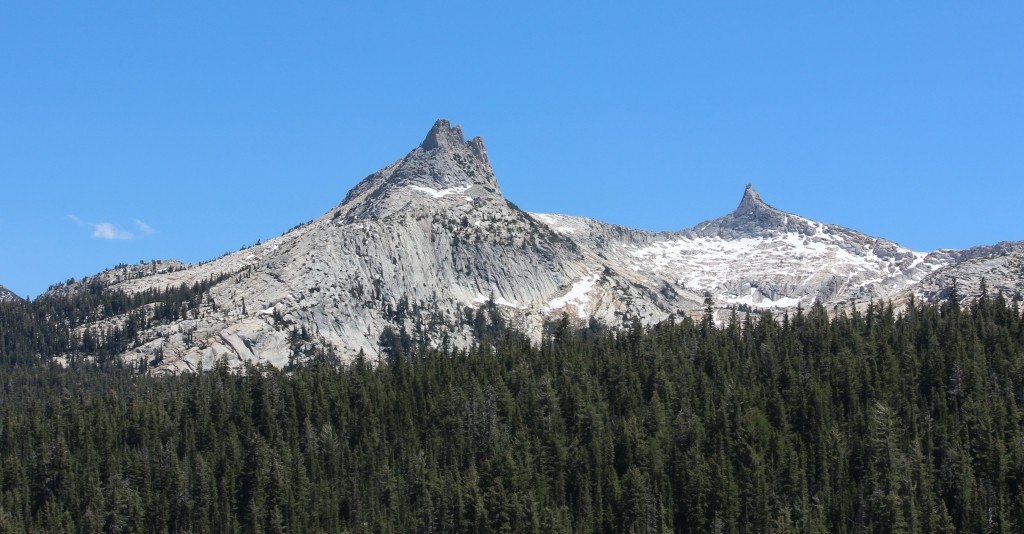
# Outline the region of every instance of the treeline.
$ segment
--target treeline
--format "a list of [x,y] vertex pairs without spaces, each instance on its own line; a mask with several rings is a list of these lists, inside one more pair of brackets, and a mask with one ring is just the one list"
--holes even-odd
[[973,307],[914,305],[899,315],[888,305],[873,305],[865,312],[841,311],[833,318],[820,306],[784,317],[735,313],[725,326],[687,319],[617,332],[572,329],[566,319],[551,326],[540,347],[507,330],[480,328],[486,339],[473,351],[440,352],[393,338],[388,362],[298,366],[289,375],[266,367],[235,374],[222,365],[208,372],[172,377],[145,377],[126,370],[62,369],[41,365],[0,368],[0,532],[289,532],[612,531],[635,532],[1022,532],[1024,526],[1024,324],[1017,306],[986,296]]
[[[187,316],[190,311],[198,309],[210,288],[233,275],[225,274],[189,284],[131,293],[107,288],[98,280],[88,282],[80,291],[42,296],[32,301],[12,301],[0,302],[0,365],[25,365],[55,356],[66,356],[73,358],[87,356],[104,365],[114,357],[132,347],[141,332],[155,324],[174,322]],[[106,319],[121,319],[86,329],[79,329],[82,325],[102,321]]]

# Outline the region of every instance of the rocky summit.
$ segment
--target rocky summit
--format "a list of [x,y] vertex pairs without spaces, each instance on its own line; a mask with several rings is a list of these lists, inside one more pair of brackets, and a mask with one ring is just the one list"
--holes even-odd
[[[1015,294],[1022,289],[1023,243],[1008,243],[959,251],[919,252],[845,228],[806,219],[769,206],[749,184],[737,208],[727,215],[677,232],[652,232],[611,225],[587,218],[524,212],[503,197],[480,136],[466,142],[461,128],[439,119],[418,148],[357,184],[337,207],[275,239],[198,265],[164,260],[113,269],[52,291],[66,293],[101,287],[129,294],[202,283],[210,287],[184,317],[145,324],[122,358],[147,361],[155,371],[174,372],[209,367],[221,359],[232,365],[267,362],[280,367],[327,352],[349,360],[360,354],[371,360],[381,357],[381,339],[399,334],[425,346],[467,347],[479,341],[472,322],[481,311],[502,316],[503,321],[539,341],[546,321],[566,317],[583,325],[592,320],[615,327],[639,321],[647,325],[679,314],[700,314],[709,295],[719,310],[786,309],[820,302],[831,307],[886,299],[902,304],[912,295],[925,300],[948,298],[953,279],[958,281],[961,299],[978,293],[985,277],[988,290]],[[78,328],[97,331],[128,321],[127,315],[101,319]]]

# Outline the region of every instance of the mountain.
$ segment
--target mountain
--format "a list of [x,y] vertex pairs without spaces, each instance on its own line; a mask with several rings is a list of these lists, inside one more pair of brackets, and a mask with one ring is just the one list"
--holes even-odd
[[983,282],[989,295],[1001,294],[1020,302],[1024,293],[1024,242],[1003,242],[996,245],[974,247],[961,251],[944,251],[952,257],[943,268],[939,269],[925,277],[909,291],[899,296],[900,302],[912,293],[918,300],[934,302],[948,299],[955,285],[961,301],[969,300],[981,294]]
[[4,301],[17,300],[22,300],[20,297],[2,285],[0,285],[0,302]]
[[[838,226],[813,221],[773,208],[749,185],[734,212],[674,233],[642,231],[566,215],[525,213],[503,197],[481,137],[465,141],[461,128],[439,119],[421,143],[407,155],[359,182],[337,207],[275,239],[196,265],[163,260],[116,268],[51,291],[54,296],[101,288],[135,294],[203,283],[211,287],[183,313],[145,322],[123,358],[146,361],[163,372],[195,369],[225,358],[232,364],[264,361],[279,366],[328,352],[347,360],[361,353],[372,360],[382,355],[381,340],[400,339],[402,344],[467,347],[479,339],[480,313],[491,313],[538,341],[548,320],[565,315],[581,323],[592,320],[617,327],[638,320],[648,325],[677,314],[700,314],[708,294],[719,308],[737,306],[746,309],[809,306],[818,301],[829,306],[883,299],[942,299],[949,279],[963,280],[961,296],[968,297],[986,276],[990,288],[1019,288],[1022,243],[1010,243],[961,251],[918,252]],[[125,324],[130,315],[105,316],[78,328],[82,333]]]
[[[828,305],[892,298],[915,288],[918,282],[945,267],[964,260],[971,254],[944,250],[928,254],[913,251],[887,240],[870,236],[842,227],[813,221],[776,209],[766,203],[749,184],[737,208],[725,216],[701,223],[692,228],[673,233],[612,229],[600,222],[582,218],[554,215],[537,216],[556,230],[586,244],[612,263],[642,275],[649,286],[662,287],[661,294],[676,293],[689,303],[701,301],[707,292],[721,305],[744,305],[757,308],[808,306],[817,301]],[[974,254],[1000,253],[981,246]],[[1006,252],[1021,245],[1008,243]]]

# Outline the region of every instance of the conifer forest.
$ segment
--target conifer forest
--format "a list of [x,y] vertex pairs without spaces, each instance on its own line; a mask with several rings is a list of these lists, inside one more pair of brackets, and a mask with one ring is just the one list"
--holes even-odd
[[[734,311],[725,321],[678,318],[652,326],[612,330],[574,325],[567,317],[549,324],[540,344],[505,327],[492,302],[472,312],[481,342],[469,350],[430,347],[400,326],[382,338],[385,357],[340,364],[327,354],[284,370],[250,366],[237,373],[223,364],[195,373],[159,377],[113,357],[132,341],[131,325],[83,339],[72,328],[99,307],[116,307],[137,322],[182,313],[205,289],[200,285],[133,297],[99,291],[73,298],[0,303],[0,532],[747,532],[882,533],[1024,532],[1024,319],[1016,301],[986,294],[968,307],[955,302],[827,310],[819,305],[787,313]],[[131,312],[145,303],[157,307],[156,315]],[[57,366],[52,355],[77,354]]]

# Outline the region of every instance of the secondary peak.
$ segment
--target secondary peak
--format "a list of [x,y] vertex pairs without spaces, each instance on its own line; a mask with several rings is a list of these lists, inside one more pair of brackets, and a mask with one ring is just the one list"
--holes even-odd
[[742,211],[745,209],[757,208],[766,206],[766,205],[759,194],[754,188],[752,184],[747,184],[745,188],[744,194],[736,211]]

